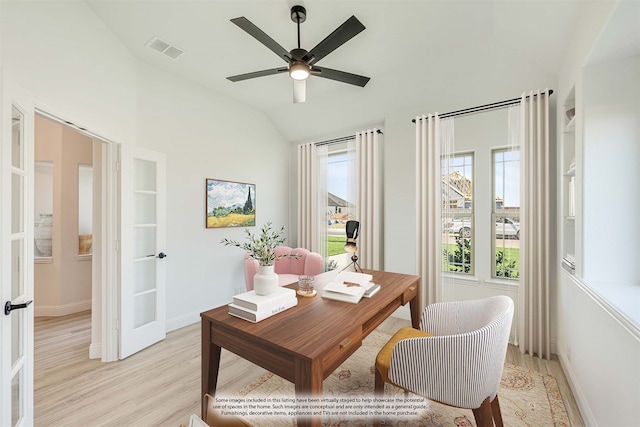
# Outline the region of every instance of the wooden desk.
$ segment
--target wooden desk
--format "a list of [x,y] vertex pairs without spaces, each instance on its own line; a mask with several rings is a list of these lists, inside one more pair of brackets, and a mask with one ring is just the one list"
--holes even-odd
[[[319,296],[312,298],[298,297],[298,305],[255,324],[229,315],[227,305],[201,313],[202,325],[202,350],[201,359],[202,397],[207,393],[215,396],[222,347],[293,383],[297,396],[322,397],[323,380],[359,348],[363,339],[377,327],[399,307],[410,301],[412,325],[418,328],[421,308],[419,304],[420,276],[366,270],[382,288],[371,299],[364,298],[357,304],[324,299]],[[306,418],[298,417],[298,426],[321,426],[320,417]],[[297,284],[292,284],[290,288],[297,288]]]

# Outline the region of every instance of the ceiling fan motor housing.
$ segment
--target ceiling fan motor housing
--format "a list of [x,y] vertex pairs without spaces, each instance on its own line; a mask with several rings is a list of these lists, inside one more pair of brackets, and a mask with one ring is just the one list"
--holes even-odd
[[291,7],[291,18],[293,22],[298,23],[304,23],[306,20],[306,9],[302,6],[298,5]]
[[290,53],[294,61],[302,61],[302,58],[306,55],[308,51],[304,49],[301,48],[291,49]]

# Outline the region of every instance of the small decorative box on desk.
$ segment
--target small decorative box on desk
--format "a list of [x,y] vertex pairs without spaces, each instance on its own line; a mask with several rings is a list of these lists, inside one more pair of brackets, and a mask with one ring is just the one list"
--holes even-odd
[[229,304],[229,314],[255,323],[265,319],[285,310],[297,305],[298,301],[296,295],[296,291],[292,289],[281,287],[277,291],[267,295],[257,295],[254,290],[234,296],[233,303]]

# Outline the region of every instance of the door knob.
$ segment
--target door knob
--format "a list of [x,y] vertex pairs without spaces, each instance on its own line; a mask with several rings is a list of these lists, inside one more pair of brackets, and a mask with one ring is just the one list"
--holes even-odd
[[158,258],[162,259],[166,257],[167,255],[165,253],[161,252],[158,254]]
[[24,303],[18,304],[12,304],[11,301],[7,301],[4,307],[4,311],[5,315],[9,315],[12,310],[21,309],[25,308],[34,301],[31,300]]

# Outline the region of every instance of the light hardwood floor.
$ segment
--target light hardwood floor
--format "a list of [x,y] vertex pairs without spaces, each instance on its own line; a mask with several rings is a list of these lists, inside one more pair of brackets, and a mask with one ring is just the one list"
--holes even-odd
[[[35,318],[35,425],[44,427],[69,426],[95,427],[100,426],[172,427],[187,423],[191,413],[200,413],[200,323],[169,333],[165,340],[122,361],[105,363],[87,358],[90,341],[90,312],[56,318]],[[545,361],[524,355],[510,345],[506,362],[554,375],[558,382],[572,425],[578,427],[584,425],[558,360]],[[231,395],[262,374],[264,370],[223,350],[219,381],[219,390]],[[402,319],[390,318],[379,328],[391,332],[410,323]]]

